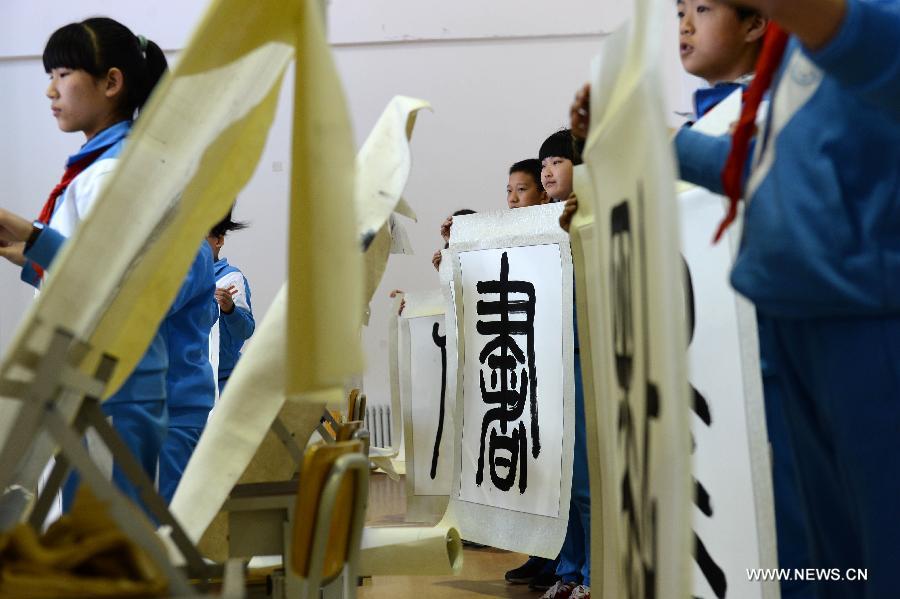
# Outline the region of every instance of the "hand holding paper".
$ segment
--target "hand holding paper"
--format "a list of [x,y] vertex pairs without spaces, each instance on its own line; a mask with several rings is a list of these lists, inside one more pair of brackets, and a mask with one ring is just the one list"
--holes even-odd
[[0,257],[5,258],[17,266],[22,266],[25,264],[24,249],[24,242],[12,242],[0,241]]
[[590,124],[590,83],[585,83],[577,92],[570,109],[570,124],[573,137],[580,140],[586,139]]
[[28,238],[32,230],[31,222],[7,210],[0,209],[0,243],[10,243],[25,242]]

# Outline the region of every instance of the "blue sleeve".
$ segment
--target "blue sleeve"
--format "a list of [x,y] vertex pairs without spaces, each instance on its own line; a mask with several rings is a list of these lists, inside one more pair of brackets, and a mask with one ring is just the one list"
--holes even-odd
[[40,234],[35,242],[25,253],[27,260],[22,269],[20,277],[23,281],[35,287],[40,287],[40,280],[34,267],[35,264],[47,271],[67,238],[54,229],[47,227]]
[[858,94],[876,106],[886,111],[894,118],[900,119],[900,3],[896,0],[847,0],[847,11],[843,22],[835,38],[819,51],[806,53],[818,66],[837,79],[850,91]]
[[41,279],[34,267],[34,263],[27,259],[22,268],[20,279],[24,282],[36,288],[39,288],[41,283]]
[[255,320],[252,313],[252,305],[250,301],[251,294],[249,284],[245,276],[243,278],[244,294],[249,309],[236,305],[230,314],[220,313],[220,317],[232,336],[238,345],[235,351],[239,351],[244,342],[252,335],[255,329]]
[[240,341],[241,345],[252,335],[255,329],[255,321],[251,311],[235,305],[233,310],[230,314],[220,313],[220,317],[231,333],[235,341]]
[[722,136],[718,137],[706,135],[685,127],[678,132],[674,140],[679,169],[679,175],[682,180],[701,186],[715,193],[723,194],[721,174],[727,159],[731,145],[731,136]]
[[198,294],[211,287],[210,298],[214,302],[214,278],[212,274],[212,255],[207,242],[204,240],[183,282],[175,299],[169,310],[170,314],[178,311],[191,301]]

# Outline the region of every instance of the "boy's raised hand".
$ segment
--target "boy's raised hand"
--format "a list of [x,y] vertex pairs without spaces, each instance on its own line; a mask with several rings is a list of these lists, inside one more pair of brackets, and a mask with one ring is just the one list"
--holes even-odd
[[785,30],[797,36],[809,50],[819,50],[834,38],[843,22],[847,8],[847,0],[723,0],[732,6],[754,9],[778,22]]

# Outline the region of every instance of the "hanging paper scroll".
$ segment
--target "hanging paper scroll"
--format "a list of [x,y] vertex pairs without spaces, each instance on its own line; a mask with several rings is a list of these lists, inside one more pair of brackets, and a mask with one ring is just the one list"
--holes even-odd
[[[736,294],[728,281],[741,227],[732,227],[718,245],[710,244],[710,238],[725,214],[726,199],[701,188],[685,185],[677,197],[680,213],[687,304],[689,375],[692,396],[693,474],[696,488],[693,527],[695,538],[693,593],[699,597],[776,598],[780,593],[776,582],[750,581],[746,574],[747,569],[776,567],[775,529],[771,474],[759,362],[755,311],[750,303]],[[739,115],[741,95],[739,90],[694,125],[695,130],[714,135],[724,134]]]
[[585,390],[592,503],[592,593],[604,599],[636,599],[690,596],[691,518],[690,449],[681,266],[678,241],[674,167],[663,112],[659,59],[661,32],[671,7],[660,0],[637,0],[631,25],[606,39],[592,77],[591,125],[584,153],[585,166],[576,170],[575,187],[580,207],[572,224],[573,254],[576,263],[580,344]]
[[455,398],[456,356],[448,354],[448,333],[445,323],[445,303],[440,290],[430,292],[405,294],[405,309],[399,320],[399,372],[406,452],[407,521],[426,521],[438,519],[445,511],[451,488],[455,428],[453,421]]
[[450,247],[453,260],[461,388],[457,391],[457,470],[450,511],[459,525],[463,538],[537,555],[555,556],[561,545],[567,523],[571,481],[574,402],[573,335],[571,256],[567,239],[557,222],[562,206],[557,204],[510,211],[455,217]]

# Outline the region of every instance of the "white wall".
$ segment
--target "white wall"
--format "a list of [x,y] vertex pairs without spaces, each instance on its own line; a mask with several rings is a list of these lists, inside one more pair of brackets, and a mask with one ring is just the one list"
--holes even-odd
[[[587,78],[590,60],[598,51],[603,34],[623,19],[623,3],[561,0],[553,6],[510,0],[459,0],[451,4],[432,0],[331,0],[329,29],[359,144],[391,97],[397,93],[421,97],[433,103],[434,113],[421,113],[413,139],[413,170],[405,195],[419,216],[419,223],[405,222],[416,255],[393,256],[372,306],[371,326],[363,333],[368,366],[365,382],[370,403],[388,403],[386,319],[389,289],[424,290],[438,285],[430,262],[431,253],[440,245],[438,226],[446,215],[463,206],[481,211],[503,207],[508,165],[525,157],[535,157],[545,136],[566,124],[568,105],[577,87]],[[125,3],[108,0],[81,0],[78,4],[59,0],[42,0],[25,3],[4,2],[0,10],[0,148],[0,206],[28,216],[36,215],[46,195],[61,175],[65,158],[84,141],[78,136],[57,131],[43,93],[47,81],[38,57],[50,32],[61,24],[96,14],[110,14],[172,51],[182,47],[206,3],[195,0],[160,0],[154,3]],[[255,313],[261,319],[284,277],[286,233],[284,223],[288,183],[291,92],[285,88],[268,145],[253,180],[238,198],[237,218],[249,221],[252,227],[229,238],[223,253],[246,272],[252,287]],[[0,352],[6,347],[31,300],[31,293],[9,264],[0,264]],[[669,103],[673,109],[688,110],[692,81],[682,75],[675,49],[674,8],[666,76]],[[90,301],[73,295],[72,301]]]

